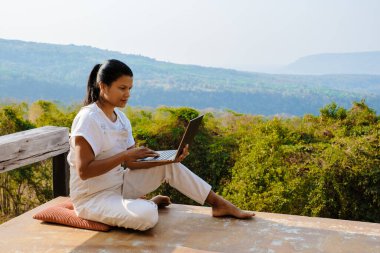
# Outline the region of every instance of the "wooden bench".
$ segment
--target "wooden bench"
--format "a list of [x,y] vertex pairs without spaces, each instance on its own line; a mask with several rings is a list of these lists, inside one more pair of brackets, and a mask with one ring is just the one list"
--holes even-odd
[[[228,218],[214,218],[210,216],[211,208],[205,207],[173,204],[166,208],[159,211],[160,220],[156,227],[144,232],[122,229],[114,229],[109,232],[98,232],[41,222],[32,218],[35,213],[49,206],[65,201],[68,197],[56,197],[55,199],[0,225],[0,252],[173,252],[177,253],[192,252],[324,252],[380,252],[380,224],[363,222],[308,217],[258,212],[256,218],[249,220],[240,220]],[[54,195],[66,196],[69,190],[67,185],[68,175],[68,169],[65,158],[68,148],[68,132],[66,128],[46,127],[0,137],[0,170],[8,170],[54,156]]]

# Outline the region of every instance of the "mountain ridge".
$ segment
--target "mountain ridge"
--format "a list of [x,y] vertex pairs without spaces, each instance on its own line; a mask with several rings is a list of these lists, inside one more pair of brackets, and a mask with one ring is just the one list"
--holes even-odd
[[350,107],[352,102],[365,98],[374,109],[380,111],[380,76],[374,75],[321,75],[321,76],[270,74],[211,67],[173,63],[160,61],[144,56],[125,54],[115,51],[99,49],[89,46],[63,45],[0,39],[0,87],[2,91],[0,98],[9,98],[33,100],[38,99],[56,100],[65,102],[82,101],[84,96],[87,76],[94,65],[110,58],[115,58],[125,62],[131,67],[134,73],[135,87],[129,104],[137,106],[150,106],[155,107],[160,105],[175,106],[190,106],[196,108],[202,108],[231,109],[239,112],[268,115],[278,114],[301,115],[307,113],[319,114],[319,109],[326,104],[334,101],[346,107]]

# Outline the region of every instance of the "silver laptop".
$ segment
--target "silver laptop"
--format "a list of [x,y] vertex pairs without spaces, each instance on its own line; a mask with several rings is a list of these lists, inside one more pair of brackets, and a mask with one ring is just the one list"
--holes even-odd
[[137,161],[146,162],[167,161],[173,161],[178,158],[181,154],[184,148],[188,143],[190,147],[195,135],[197,132],[201,122],[204,115],[202,115],[198,117],[191,120],[187,126],[180,143],[178,149],[174,150],[170,150],[156,151],[159,155],[160,156],[152,157],[148,157],[141,159]]

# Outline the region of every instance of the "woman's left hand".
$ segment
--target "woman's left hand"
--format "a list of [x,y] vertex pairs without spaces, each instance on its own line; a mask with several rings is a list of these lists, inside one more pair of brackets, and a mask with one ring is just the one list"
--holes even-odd
[[186,146],[184,148],[182,154],[173,162],[182,162],[189,154],[189,146],[187,143]]

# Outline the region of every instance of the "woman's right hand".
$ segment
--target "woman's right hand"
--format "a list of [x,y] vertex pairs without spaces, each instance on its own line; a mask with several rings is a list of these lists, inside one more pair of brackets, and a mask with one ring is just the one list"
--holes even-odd
[[159,155],[157,152],[146,147],[140,146],[142,147],[135,148],[131,148],[125,151],[124,150],[125,156],[125,161],[127,162],[131,162],[136,161],[139,159],[149,157],[155,157]]

